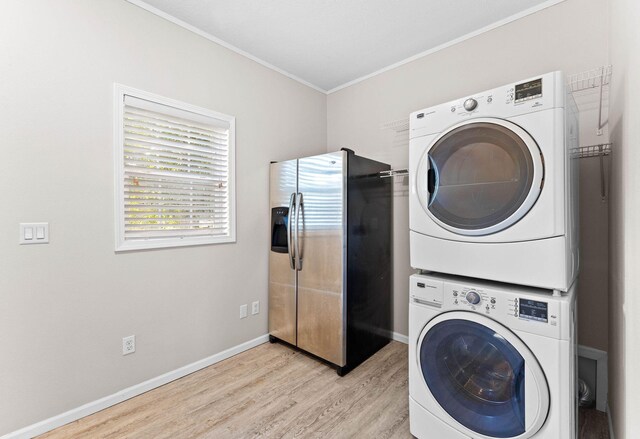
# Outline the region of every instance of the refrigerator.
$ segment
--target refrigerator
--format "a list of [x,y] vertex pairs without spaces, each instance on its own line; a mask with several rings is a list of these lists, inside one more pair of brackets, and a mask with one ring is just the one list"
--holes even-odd
[[344,150],[300,159],[270,163],[271,242],[269,256],[269,337],[271,342],[281,341],[296,347],[332,364],[341,376],[351,370],[389,342],[391,336],[392,306],[391,231],[392,217],[392,192],[391,179],[380,177],[380,172],[390,169],[389,165],[355,155],[352,150]]

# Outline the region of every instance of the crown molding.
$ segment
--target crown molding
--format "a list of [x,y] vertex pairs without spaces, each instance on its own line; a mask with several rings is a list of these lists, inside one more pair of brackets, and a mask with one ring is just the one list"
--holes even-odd
[[158,9],[141,0],[126,0],[126,1],[173,23],[198,35],[206,39],[224,47],[259,64],[285,76],[304,85],[322,93],[327,94],[326,90],[300,78],[261,59],[230,44],[229,43],[214,36],[165,12]]
[[558,4],[567,0],[548,0],[518,13],[497,21],[486,26],[455,39],[397,62],[328,90],[322,88],[265,61],[232,45],[225,41],[150,5],[142,0],[125,0],[128,2],[190,31],[206,39],[224,47],[261,65],[315,90],[328,95],[389,71],[447,48],[535,13]]
[[373,72],[328,90],[326,93],[330,94],[351,86],[381,74],[437,52],[497,28],[565,1],[566,0],[548,0],[540,4],[495,22],[477,30],[410,57]]

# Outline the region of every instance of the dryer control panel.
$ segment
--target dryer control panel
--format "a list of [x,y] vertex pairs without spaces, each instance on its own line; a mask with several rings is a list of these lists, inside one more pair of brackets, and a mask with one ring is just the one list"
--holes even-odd
[[439,133],[444,128],[471,118],[490,117],[498,117],[506,119],[543,110],[564,107],[567,92],[564,78],[561,72],[553,72],[481,92],[432,107],[410,113],[410,138]]

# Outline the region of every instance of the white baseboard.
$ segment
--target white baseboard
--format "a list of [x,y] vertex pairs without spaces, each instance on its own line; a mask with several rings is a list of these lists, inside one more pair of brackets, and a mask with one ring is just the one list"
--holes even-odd
[[609,405],[607,403],[606,410],[608,420],[609,438],[610,439],[615,439],[614,436],[613,424],[612,417]]
[[608,388],[608,356],[607,352],[586,346],[578,345],[578,356],[596,361],[596,409],[603,412],[607,412]]
[[395,332],[393,332],[392,335],[392,339],[399,342],[406,344],[408,344],[408,336]]
[[213,355],[138,384],[132,386],[105,397],[36,423],[0,437],[0,439],[27,439],[47,432],[61,426],[97,412],[131,398],[185,376],[264,343],[268,341],[268,334],[256,338]]

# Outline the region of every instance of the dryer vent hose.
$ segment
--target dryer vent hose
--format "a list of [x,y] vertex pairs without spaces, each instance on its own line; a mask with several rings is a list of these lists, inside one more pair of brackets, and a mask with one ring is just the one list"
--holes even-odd
[[578,388],[579,394],[579,406],[584,407],[590,407],[594,405],[594,400],[593,393],[591,389],[585,381],[579,378],[579,384]]

